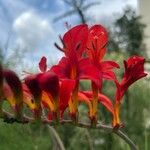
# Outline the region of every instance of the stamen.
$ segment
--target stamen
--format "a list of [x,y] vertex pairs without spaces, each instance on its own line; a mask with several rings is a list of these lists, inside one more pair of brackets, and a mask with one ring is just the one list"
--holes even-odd
[[95,51],[96,49],[96,48],[93,42],[92,41],[92,46]]
[[80,47],[81,45],[80,41],[77,45],[75,50],[77,51]]
[[59,38],[61,42],[62,43],[64,48],[66,48],[65,44],[60,34],[59,37]]
[[54,43],[55,47],[61,51],[64,52],[66,51],[62,48],[56,43]]
[[96,49],[98,47],[97,44],[98,40],[97,42],[97,37],[95,40]]
[[98,49],[100,50],[102,49],[105,48],[108,43],[107,41],[103,46]]
[[89,49],[91,48],[87,47],[86,46],[87,50],[91,50]]

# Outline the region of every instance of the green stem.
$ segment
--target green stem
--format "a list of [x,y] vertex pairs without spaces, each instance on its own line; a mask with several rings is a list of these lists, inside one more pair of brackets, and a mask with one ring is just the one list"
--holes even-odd
[[89,144],[89,148],[90,150],[94,150],[93,146],[93,142],[90,134],[88,129],[85,129],[85,133]]
[[59,145],[60,150],[65,150],[64,144],[63,143],[59,135],[55,129],[49,125],[47,125],[47,126],[50,131],[54,136],[56,140],[58,145]]
[[137,146],[136,146],[130,138],[124,133],[120,130],[112,132],[114,133],[120,137],[122,139],[129,145],[131,150],[138,150]]
[[72,111],[74,112],[70,112],[72,115],[72,117],[71,117],[75,124],[78,122],[78,95],[79,85],[79,81],[76,81],[76,84],[72,94],[72,98],[73,110]]
[[98,101],[98,89],[95,83],[93,81],[92,83],[92,89],[93,95],[92,106],[92,110],[91,123],[93,126],[96,126],[97,122],[97,115]]

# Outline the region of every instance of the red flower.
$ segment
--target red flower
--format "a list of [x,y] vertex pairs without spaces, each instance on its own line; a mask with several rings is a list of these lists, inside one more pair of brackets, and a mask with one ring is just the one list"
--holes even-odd
[[[92,65],[88,59],[82,58],[83,53],[86,49],[87,40],[88,36],[88,30],[87,25],[83,24],[76,26],[71,29],[67,32],[65,34],[63,37],[62,41],[63,45],[63,48],[58,48],[60,49],[64,52],[66,57],[64,57],[60,60],[59,64],[52,67],[51,70],[52,71],[56,73],[61,79],[69,79],[78,80],[82,78],[86,78],[84,79],[90,78],[95,79],[95,77],[93,77],[98,75],[95,72],[98,70],[95,70],[93,65]],[[92,69],[94,73],[92,74],[90,70]]]
[[[23,102],[23,93],[22,86],[21,82],[19,78],[16,74],[16,73],[10,70],[3,70],[3,74],[4,78],[6,81],[7,85],[9,88],[12,94],[11,94],[11,98],[10,101],[13,102],[13,104],[12,102],[15,112],[15,114],[16,118],[20,120],[21,118],[22,120],[22,116]],[[10,97],[6,97],[9,99]],[[6,93],[5,90],[4,93]]]
[[[47,63],[47,61],[45,57],[42,57],[39,63],[39,68],[42,73],[32,74],[31,74],[25,78],[25,83],[27,86],[24,85],[23,87],[24,91],[24,96],[25,96],[24,100],[27,105],[32,109],[34,109],[35,118],[36,117],[40,117],[41,109],[41,104],[44,104],[49,110],[49,114],[51,114],[51,118],[56,119],[60,118],[59,113],[62,117],[65,110],[68,106],[68,105],[72,90],[74,89],[75,83],[73,80],[62,80],[61,83],[58,77],[54,72],[48,71],[46,73],[47,67],[46,61]],[[32,99],[32,103],[30,102]],[[33,96],[33,100],[32,98]]]
[[99,78],[98,80],[99,75],[98,70],[92,65],[91,61],[87,58],[82,58],[84,50],[85,52],[87,42],[88,34],[88,30],[87,25],[79,25],[75,27],[69,30],[64,36],[62,40],[63,46],[65,47],[61,48],[57,47],[63,51],[65,53],[66,57],[64,57],[60,60],[59,64],[52,67],[51,70],[52,71],[56,73],[60,79],[70,79],[75,80],[75,88],[73,91],[72,98],[69,103],[70,113],[74,117],[77,111],[78,101],[77,99],[78,97],[79,79],[89,79],[96,83],[99,87]]
[[[50,118],[53,119],[57,119],[61,116],[62,117],[65,110],[68,106],[69,100],[70,99],[72,90],[74,89],[75,83],[73,80],[62,80],[61,83],[58,77],[54,72],[50,71],[47,71],[46,73],[47,67],[47,63],[46,65],[47,59],[44,57],[42,57],[39,63],[39,68],[42,73],[37,73],[39,74],[29,76],[29,78],[34,77],[36,82],[35,86],[39,88],[40,92],[41,101],[49,110]],[[35,89],[34,91],[34,85],[33,87],[32,94],[35,95],[36,93]]]
[[88,41],[87,46],[88,51],[87,49],[87,52],[88,56],[96,63],[101,61],[103,58],[105,54],[106,50],[106,46],[108,42],[108,34],[106,30],[103,26],[99,25],[95,25],[93,26],[89,29]]
[[41,105],[42,91],[39,84],[37,77],[37,73],[36,75],[31,75],[27,76],[24,80],[25,80],[25,83],[28,88],[34,99],[34,100],[36,107],[34,111],[34,114],[36,119],[40,119],[41,117]]
[[61,117],[62,117],[65,110],[68,106],[69,101],[71,96],[72,90],[74,89],[75,83],[73,80],[62,80],[60,83],[58,76],[52,72],[48,71],[50,72],[48,72],[41,74],[38,75],[38,79],[41,90],[43,91],[42,100],[52,112],[53,114],[54,112],[55,117],[54,117],[55,119],[60,117],[59,115],[60,113]]
[[127,91],[128,87],[136,81],[146,76],[148,74],[144,72],[144,65],[145,59],[143,57],[137,56],[133,56],[131,57],[126,61],[124,61],[125,71],[124,76],[123,74],[123,78],[120,84],[120,88],[117,90],[116,95],[116,100],[119,101],[120,101],[126,91]]
[[75,81],[75,86],[73,90],[72,97],[69,102],[69,106],[70,116],[76,120],[77,118],[76,116],[78,112],[78,98],[79,80],[82,79],[89,79],[93,81],[98,87],[99,85],[99,74],[96,68],[94,68],[94,67],[88,59],[84,58],[78,60],[75,58],[76,59],[72,59],[65,57],[63,57],[59,63],[59,64],[52,67],[51,70],[57,74],[61,80],[64,79],[62,80],[70,79]]
[[[28,74],[27,77],[25,77],[24,81],[26,82],[22,84],[23,88],[24,102],[28,105],[31,110],[33,110],[34,114],[36,118],[40,118],[41,114],[41,107],[42,95],[42,91],[39,84],[37,76],[42,73],[40,73],[35,74],[27,73]],[[43,73],[46,72],[47,68],[47,61],[46,57],[43,56],[40,61],[39,64],[39,70]]]
[[98,71],[99,76],[98,76],[97,80],[99,80],[99,86],[97,86],[93,81],[92,84],[92,89],[93,95],[92,93],[93,98],[91,104],[92,102],[93,117],[90,118],[97,118],[97,113],[98,97],[99,90],[100,92],[102,88],[102,83],[103,79],[112,80],[117,84],[118,84],[118,82],[114,73],[112,70],[114,68],[119,68],[119,65],[116,63],[112,61],[104,61],[102,60],[106,52],[106,47],[108,40],[108,34],[106,30],[103,26],[99,25],[93,25],[89,30],[88,40],[87,44],[87,48],[86,53],[87,55],[90,59],[94,67],[96,67]]
[[99,71],[99,79],[101,83],[102,81],[102,79],[115,80],[113,81],[117,82],[114,72],[111,70],[114,68],[119,68],[119,65],[116,63],[112,61],[104,61],[102,60],[106,52],[106,48],[108,41],[108,34],[106,30],[103,26],[99,25],[93,25],[89,30],[89,36],[87,46],[87,50],[86,52],[88,56],[91,60],[94,65]]
[[126,61],[124,61],[125,71],[124,76],[123,74],[123,78],[120,84],[118,85],[116,93],[116,100],[114,108],[115,110],[113,121],[113,126],[115,127],[119,127],[120,125],[120,120],[119,116],[120,110],[120,104],[121,104],[120,102],[125,93],[131,84],[132,84],[136,81],[146,76],[147,75],[144,71],[144,65],[145,59],[143,57],[137,56],[133,56],[131,57]]

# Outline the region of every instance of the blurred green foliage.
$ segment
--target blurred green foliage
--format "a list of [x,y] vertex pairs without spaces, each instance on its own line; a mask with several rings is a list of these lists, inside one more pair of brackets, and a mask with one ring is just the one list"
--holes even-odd
[[8,124],[3,122],[3,120],[0,120],[0,150],[8,150],[12,149],[13,150],[21,150],[19,149],[26,150],[43,150],[41,149],[47,150],[51,149],[52,146],[51,137],[45,126],[41,126],[37,131],[36,127],[33,127],[36,125],[30,124],[23,125],[21,124],[15,124],[17,123],[12,124]]
[[145,39],[144,32],[144,28],[147,26],[141,22],[141,17],[137,15],[137,13],[130,7],[126,7],[123,14],[118,18],[115,20],[113,29],[111,30],[110,31],[110,35],[109,48],[108,46],[109,51],[114,51],[121,52],[119,51],[127,52],[127,53],[129,56],[134,55],[145,55],[145,47],[143,43],[144,37]]

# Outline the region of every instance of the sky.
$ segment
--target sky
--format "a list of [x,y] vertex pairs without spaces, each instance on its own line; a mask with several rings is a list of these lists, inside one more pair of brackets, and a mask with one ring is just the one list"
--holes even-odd
[[[63,54],[57,50],[54,46],[54,42],[59,42],[58,35],[63,35],[66,30],[65,23],[66,21],[73,26],[79,23],[79,19],[76,15],[70,16],[72,17],[67,17],[57,22],[53,22],[53,19],[58,16],[71,9],[61,0],[0,0],[0,47],[3,53],[7,60],[14,52],[18,51],[18,53],[22,53],[23,55],[22,59],[25,64],[23,70],[28,66],[37,67],[38,62],[42,56],[46,56],[48,59],[48,63],[54,63],[58,61]],[[92,7],[85,14],[90,18],[89,23],[100,23],[106,25],[111,23],[115,15],[119,15],[122,12],[126,5],[129,5],[136,9],[137,7],[137,0],[96,0],[101,2],[99,5]],[[92,0],[87,0],[88,2],[92,2]]]

